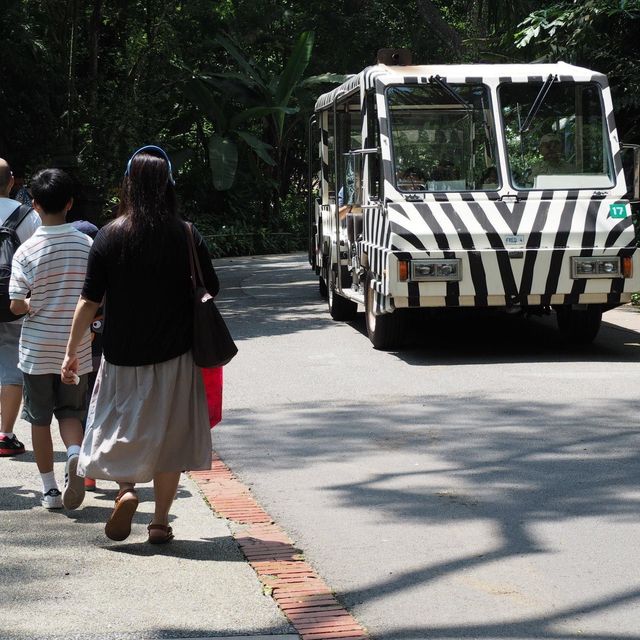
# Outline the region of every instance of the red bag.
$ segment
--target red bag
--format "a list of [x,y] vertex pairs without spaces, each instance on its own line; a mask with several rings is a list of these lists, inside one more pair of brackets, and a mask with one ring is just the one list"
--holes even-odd
[[215,368],[203,368],[201,369],[205,390],[209,414],[210,427],[212,428],[222,420],[222,401],[223,379],[223,367]]

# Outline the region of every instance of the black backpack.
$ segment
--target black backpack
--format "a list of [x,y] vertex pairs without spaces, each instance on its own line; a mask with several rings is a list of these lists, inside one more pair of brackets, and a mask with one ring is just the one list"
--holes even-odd
[[20,205],[11,214],[0,227],[0,322],[9,322],[20,318],[21,316],[13,314],[10,310],[10,304],[9,289],[12,261],[15,253],[21,242],[17,234],[16,230],[33,208],[28,205]]

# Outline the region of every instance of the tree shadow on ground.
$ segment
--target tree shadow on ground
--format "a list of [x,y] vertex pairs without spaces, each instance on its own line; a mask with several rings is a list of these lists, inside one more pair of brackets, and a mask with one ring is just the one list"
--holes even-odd
[[207,538],[199,540],[186,540],[177,538],[166,544],[151,544],[147,541],[104,545],[104,549],[118,553],[147,557],[160,555],[190,560],[224,562],[245,562],[232,535],[223,537]]
[[254,337],[284,335],[301,331],[326,328],[332,321],[326,312],[326,304],[318,295],[313,273],[298,255],[293,255],[255,261],[249,258],[239,258],[216,262],[216,267],[221,283],[221,292],[216,301],[236,340],[240,341]]
[[[273,408],[278,425],[261,411],[229,411],[223,426],[225,434],[217,451],[239,476],[251,484],[261,473],[272,472],[286,475],[303,471],[313,478],[328,478],[314,489],[332,494],[339,508],[365,510],[369,518],[384,523],[389,518],[409,524],[455,526],[465,522],[489,522],[493,534],[484,553],[458,551],[449,557],[391,577],[382,570],[369,584],[337,594],[349,609],[378,602],[450,576],[460,576],[472,569],[514,559],[547,557],[555,552],[542,542],[537,533],[542,525],[592,517],[612,522],[639,522],[640,496],[638,492],[640,434],[636,428],[637,402],[603,401],[577,412],[571,403],[549,403],[528,407],[521,403],[476,396],[466,398],[461,412],[460,398],[442,397],[407,397],[401,405],[367,401],[366,408],[358,403],[303,403]],[[640,585],[566,608],[559,605],[547,615],[535,615],[499,624],[451,625],[398,629],[374,637],[382,639],[490,638],[616,638],[615,629],[602,635],[557,630],[559,625],[567,625],[575,617],[640,601]],[[367,471],[353,472],[347,481],[339,481],[341,467],[354,459]],[[414,471],[409,463],[387,464],[388,455],[405,453],[420,467]],[[315,472],[315,466],[323,466],[323,474]]]
[[[593,345],[569,346],[556,327],[554,313],[549,317],[511,316],[499,311],[481,312],[477,310],[450,309],[432,313],[421,311],[411,312],[403,344],[400,349],[390,351],[390,355],[415,366],[510,362],[610,362],[636,362],[640,360],[638,333],[605,324]],[[236,341],[287,335],[305,331],[328,330],[340,324],[332,320],[327,309],[327,303],[319,297],[316,277],[306,261],[306,254],[293,254],[285,256],[273,256],[261,259],[239,258],[216,261],[216,266],[221,282],[221,294],[217,301]],[[347,323],[366,338],[364,314],[360,313],[353,322]]]

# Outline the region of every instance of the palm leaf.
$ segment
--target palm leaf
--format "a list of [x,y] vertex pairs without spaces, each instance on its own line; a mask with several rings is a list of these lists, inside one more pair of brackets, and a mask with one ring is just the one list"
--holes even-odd
[[243,83],[242,77],[238,74],[221,74],[212,73],[199,76],[199,79],[209,87],[224,97],[224,101],[227,102],[231,99],[235,99],[244,104],[259,104],[263,102],[263,94],[255,84],[245,78]]
[[222,35],[218,35],[215,40],[227,51],[250,78],[266,92],[267,88],[259,72],[244,56],[230,39]]
[[271,106],[267,106],[263,107],[254,107],[246,109],[235,115],[229,120],[229,128],[232,129],[236,128],[241,123],[253,119],[257,119],[276,114],[293,114],[299,110],[295,107]]
[[[298,83],[309,63],[314,42],[314,31],[308,31],[301,34],[281,75],[274,96],[274,101],[276,105],[285,106],[288,104],[294,89]],[[275,115],[276,122],[279,134],[281,136],[284,122],[284,113],[280,113]]]
[[217,127],[222,131],[226,130],[228,125],[227,118],[221,106],[217,101],[211,89],[198,79],[192,79],[185,84],[182,89],[185,96],[195,105],[204,112],[206,116],[216,123]]
[[238,132],[239,137],[246,142],[249,147],[251,147],[258,157],[264,161],[267,165],[273,166],[277,163],[275,161],[268,152],[272,150],[272,146],[266,143],[255,136],[247,132]]
[[299,87],[307,87],[325,84],[340,84],[346,81],[349,76],[342,74],[326,73],[321,75],[310,76],[306,78],[299,83]]
[[237,147],[234,141],[217,133],[212,135],[209,141],[209,156],[214,187],[221,192],[227,190],[232,186],[235,179],[238,161],[238,152]]

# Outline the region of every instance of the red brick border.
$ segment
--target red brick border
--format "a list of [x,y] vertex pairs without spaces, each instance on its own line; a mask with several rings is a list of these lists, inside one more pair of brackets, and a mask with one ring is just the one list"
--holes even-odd
[[260,581],[304,640],[370,640],[367,632],[337,600],[327,585],[304,560],[302,552],[294,546],[293,542],[252,497],[249,490],[214,453],[211,470],[194,472],[188,474],[196,483],[213,510],[221,516],[245,526],[236,530],[233,534],[247,560],[256,572]]

